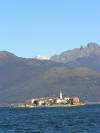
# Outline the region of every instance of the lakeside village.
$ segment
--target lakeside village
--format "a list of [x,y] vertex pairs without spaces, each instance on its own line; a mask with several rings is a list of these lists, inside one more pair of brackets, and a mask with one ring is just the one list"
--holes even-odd
[[17,105],[17,107],[41,107],[45,106],[50,107],[65,106],[79,106],[84,105],[84,103],[79,101],[81,100],[77,97],[63,97],[62,92],[61,90],[60,92],[60,96],[58,97],[45,97],[37,98],[33,98],[30,100],[25,101],[25,103],[23,104]]

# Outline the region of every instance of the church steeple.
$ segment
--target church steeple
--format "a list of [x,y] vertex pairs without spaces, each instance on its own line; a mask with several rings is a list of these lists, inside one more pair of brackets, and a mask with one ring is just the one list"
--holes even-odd
[[62,96],[62,91],[60,89],[60,99],[64,98]]

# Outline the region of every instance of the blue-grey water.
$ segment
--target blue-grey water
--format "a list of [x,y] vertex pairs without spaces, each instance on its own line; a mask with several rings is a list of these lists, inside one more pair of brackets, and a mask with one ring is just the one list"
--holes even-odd
[[39,108],[41,107],[35,108],[0,108],[0,133],[100,133],[100,105],[84,105],[86,106],[72,107],[45,107]]

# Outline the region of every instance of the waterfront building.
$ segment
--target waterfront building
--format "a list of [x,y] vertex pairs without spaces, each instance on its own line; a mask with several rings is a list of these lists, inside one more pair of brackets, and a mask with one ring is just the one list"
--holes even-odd
[[65,100],[68,101],[70,100],[70,97],[64,97]]
[[31,101],[32,105],[36,99],[32,99]]
[[56,103],[58,104],[62,102],[62,100],[58,98],[57,100],[56,98]]
[[73,99],[73,103],[79,103],[79,98],[78,97],[74,97]]

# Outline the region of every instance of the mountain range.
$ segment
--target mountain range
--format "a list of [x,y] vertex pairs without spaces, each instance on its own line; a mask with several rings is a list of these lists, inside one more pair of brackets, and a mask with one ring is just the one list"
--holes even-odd
[[67,66],[72,67],[87,67],[94,70],[99,71],[100,71],[100,45],[96,43],[88,43],[88,45],[86,46],[84,45],[79,48],[76,48],[72,50],[66,51],[62,53],[59,55],[55,55],[51,57],[51,60],[54,61],[59,62],[66,63]]
[[61,88],[63,92],[63,96],[78,96],[83,100],[94,102],[96,102],[100,101],[100,45],[95,43],[90,43],[86,46],[82,46],[78,48],[72,50],[66,51],[59,55],[56,55],[52,56],[49,60],[38,59],[34,58],[24,58],[18,57],[15,55],[7,51],[1,51],[0,54],[0,104],[9,103],[16,103],[23,102],[28,99],[30,99],[34,97],[59,96],[59,92]]

